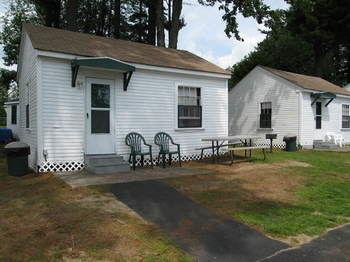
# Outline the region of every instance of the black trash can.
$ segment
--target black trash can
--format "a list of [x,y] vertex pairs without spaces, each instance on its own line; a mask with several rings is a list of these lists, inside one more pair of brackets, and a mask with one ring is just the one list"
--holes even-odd
[[291,135],[286,135],[288,136],[284,136],[283,140],[286,144],[285,151],[292,152],[297,151],[297,147],[296,142],[297,136]]
[[9,175],[16,176],[22,176],[28,173],[28,156],[30,153],[30,149],[29,145],[22,142],[14,142],[7,144],[5,147],[5,153],[7,157],[8,173]]

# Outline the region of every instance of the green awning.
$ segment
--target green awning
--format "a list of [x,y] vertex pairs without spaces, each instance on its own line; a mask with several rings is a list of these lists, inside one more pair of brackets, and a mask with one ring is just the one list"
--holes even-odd
[[330,100],[325,104],[326,108],[336,97],[336,94],[329,92],[321,92],[317,93],[312,93],[310,97],[314,99],[312,103],[310,104],[313,105],[317,100],[321,99],[323,99]]
[[126,91],[132,75],[135,70],[135,67],[131,65],[117,60],[112,58],[104,57],[98,57],[94,58],[85,58],[75,59],[71,61],[72,73],[72,87],[75,87],[76,83],[76,79],[78,74],[79,68],[82,66],[99,68],[116,70],[122,72],[124,77],[123,78],[124,82],[123,87],[124,91]]

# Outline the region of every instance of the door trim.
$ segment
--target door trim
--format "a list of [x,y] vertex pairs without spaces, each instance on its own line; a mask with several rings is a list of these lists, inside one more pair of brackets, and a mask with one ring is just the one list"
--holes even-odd
[[[116,105],[116,98],[115,100],[116,92],[116,83],[114,79],[105,78],[91,77],[85,77],[84,100],[84,116],[83,114],[84,122],[84,154],[87,155],[92,154],[88,152],[88,141],[87,139],[89,127],[88,126],[89,124],[87,120],[87,114],[89,110],[88,105],[88,98],[89,100],[90,96],[88,93],[89,86],[92,82],[98,84],[109,84],[111,92],[110,97],[111,103],[110,110],[112,114],[110,125],[110,132],[111,136],[115,138],[115,127]],[[110,154],[115,154],[116,152],[116,143],[114,140],[113,145],[113,152]],[[89,117],[91,117],[91,112],[89,112]],[[105,153],[100,153],[103,154]]]

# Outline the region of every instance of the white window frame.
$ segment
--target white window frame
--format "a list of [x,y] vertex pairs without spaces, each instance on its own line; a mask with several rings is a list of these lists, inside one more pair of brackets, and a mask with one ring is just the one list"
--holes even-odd
[[[322,101],[316,101],[315,106],[315,120],[314,124],[315,130],[322,130],[323,122],[322,124],[323,120],[323,107],[322,109],[323,104]],[[320,105],[321,110],[321,114],[317,114],[317,106],[318,102],[321,106]],[[321,121],[320,124],[320,128],[317,128],[317,117],[320,117]]]
[[344,127],[343,126],[343,118],[342,120],[343,116],[343,106],[348,106],[349,110],[349,117],[350,115],[350,104],[342,103],[341,105],[340,114],[341,112],[340,123],[341,121],[340,125],[342,130],[350,130],[350,124],[348,128]]
[[[174,121],[175,131],[191,131],[204,130],[204,122],[205,124],[204,118],[205,114],[204,113],[204,93],[204,88],[200,86],[193,82],[178,82],[176,83],[175,84],[175,89],[174,110],[175,112],[174,117]],[[181,86],[189,87],[194,88],[199,88],[201,93],[200,102],[202,109],[202,120],[201,127],[179,127],[178,124],[178,91]]]
[[[11,110],[10,109],[11,113],[11,116],[10,114],[11,119],[10,123],[12,124],[10,125],[18,125],[18,105],[16,104],[11,104],[10,106]],[[14,110],[12,109],[16,108],[15,121],[15,123],[13,123],[13,112]]]
[[[257,123],[257,130],[272,131],[273,131],[273,103],[272,101],[268,101],[262,100],[264,101],[259,101],[258,104],[257,121],[258,125]],[[271,127],[269,128],[261,128],[260,125],[260,118],[262,107],[261,109],[262,103],[271,103]]]
[[[31,127],[30,122],[30,94],[31,82],[31,78],[26,85],[27,86],[26,91],[27,92],[26,96],[25,113],[24,112],[25,117],[25,121],[24,125],[26,130],[30,130]],[[28,107],[28,116],[27,113],[27,105]],[[27,120],[28,122],[28,127],[27,124]]]

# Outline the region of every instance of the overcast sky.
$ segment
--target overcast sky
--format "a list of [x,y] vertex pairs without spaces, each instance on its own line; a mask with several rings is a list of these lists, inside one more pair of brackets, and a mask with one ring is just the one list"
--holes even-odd
[[[233,38],[229,39],[224,32],[225,24],[221,18],[223,13],[216,7],[206,7],[199,5],[197,0],[184,0],[185,4],[183,10],[183,15],[185,19],[186,25],[180,32],[179,37],[179,48],[187,50],[205,58],[214,63],[224,68],[234,64],[240,60],[251,51],[253,50],[257,43],[264,39],[264,35],[257,30],[263,27],[256,23],[253,19],[247,18],[239,17],[239,28],[241,35],[245,41],[241,42],[237,41]],[[266,0],[266,3],[270,5],[273,9],[280,8],[286,8],[285,0]],[[9,0],[0,0],[0,14],[3,14],[8,5]],[[3,57],[3,51],[0,47],[0,57]],[[0,67],[4,67],[2,59],[0,59]]]

